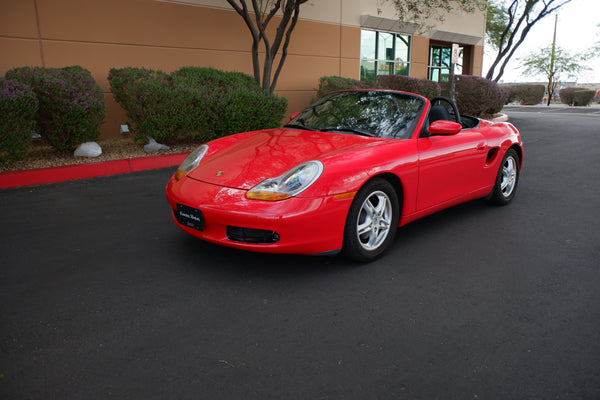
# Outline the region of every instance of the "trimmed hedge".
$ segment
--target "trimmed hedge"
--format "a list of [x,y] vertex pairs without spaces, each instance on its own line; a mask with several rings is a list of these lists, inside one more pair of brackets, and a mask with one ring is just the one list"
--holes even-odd
[[560,90],[561,103],[574,106],[587,106],[591,102],[595,95],[595,91],[591,90],[576,88],[567,88]]
[[[477,116],[490,116],[502,110],[507,96],[505,92],[500,88],[496,82],[478,76],[460,75],[455,75],[455,91],[454,100],[461,114]],[[444,83],[442,92],[447,96],[449,91],[449,83]]]
[[23,160],[30,145],[31,145],[32,131],[35,127],[35,116],[38,110],[38,101],[33,91],[27,86],[16,81],[0,78],[0,164],[9,163],[15,161]]
[[132,105],[132,97],[130,92],[133,84],[137,82],[143,81],[155,76],[156,72],[150,69],[127,67],[119,69],[113,68],[109,71],[108,80],[110,84],[112,93],[115,100],[118,103],[126,110],[130,109]]
[[376,79],[377,86],[384,89],[399,90],[419,94],[429,99],[439,96],[441,92],[441,87],[439,83],[430,80],[413,78],[402,75],[378,75]]
[[373,87],[376,85],[374,83],[366,82],[349,78],[338,76],[324,76],[319,79],[319,85],[316,90],[317,94],[317,98],[323,97],[324,95],[334,91],[350,89],[364,89],[368,87]]
[[396,90],[409,92],[419,94],[430,99],[440,94],[440,85],[436,82],[431,81],[424,79],[411,78],[404,75],[381,75],[376,77],[375,82],[354,80],[356,79],[337,76],[324,76],[319,79],[319,86],[316,90],[318,99],[328,93],[339,90],[352,89],[363,89],[370,88]]
[[257,85],[255,79],[249,75],[235,71],[222,71],[215,68],[187,66],[179,69],[171,74],[171,77],[175,80],[179,82],[191,84],[198,86],[205,86],[214,85],[219,87],[230,86],[242,86],[251,90],[255,89]]
[[62,68],[23,67],[11,70],[6,73],[6,78],[20,82],[30,87],[37,96],[39,103],[39,108],[36,117],[37,127],[43,139],[56,149],[60,151],[71,151],[79,144],[97,139],[100,134],[98,129],[104,121],[105,113],[104,98],[102,92],[89,71],[78,66],[73,66]]
[[507,95],[505,102],[505,104],[514,102],[518,102],[522,105],[535,105],[541,103],[543,99],[544,95],[546,89],[544,85],[504,85],[500,88],[505,91]]
[[[317,93],[318,97],[336,90],[359,88],[373,88],[406,91],[419,94],[430,99],[440,95],[448,96],[450,85],[448,81],[440,83],[428,80],[412,78],[402,75],[381,75],[376,78],[375,84],[371,84],[344,77],[332,76],[327,76],[320,78]],[[477,76],[455,75],[455,101],[461,113],[477,116],[488,116],[499,112],[505,104],[506,94],[495,82]]]
[[132,130],[136,135],[136,140],[143,140],[147,134],[160,142],[170,142],[179,137],[187,137],[205,141],[236,133],[279,126],[287,108],[287,99],[266,92],[248,75],[238,72],[224,72],[212,68],[184,67],[170,74],[143,68],[128,67],[120,69],[111,69],[108,78],[114,98],[127,112],[132,124]]

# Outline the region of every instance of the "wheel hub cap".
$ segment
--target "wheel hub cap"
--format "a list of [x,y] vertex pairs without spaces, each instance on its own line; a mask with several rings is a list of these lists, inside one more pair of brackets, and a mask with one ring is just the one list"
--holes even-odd
[[391,202],[385,193],[379,191],[371,194],[364,202],[360,211],[357,226],[357,233],[359,242],[364,249],[369,250],[377,249],[385,240],[390,230],[392,213]]
[[502,169],[502,175],[501,190],[504,197],[510,196],[513,191],[516,182],[517,170],[516,162],[513,157],[508,157],[505,162]]

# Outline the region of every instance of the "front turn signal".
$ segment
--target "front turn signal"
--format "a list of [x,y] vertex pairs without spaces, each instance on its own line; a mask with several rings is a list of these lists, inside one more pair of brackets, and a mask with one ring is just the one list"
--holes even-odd
[[293,196],[286,193],[270,191],[266,190],[258,190],[254,189],[247,192],[246,195],[247,198],[255,200],[276,201],[284,200],[289,198]]
[[185,177],[187,173],[185,171],[178,169],[175,173],[174,178],[178,181],[184,177]]

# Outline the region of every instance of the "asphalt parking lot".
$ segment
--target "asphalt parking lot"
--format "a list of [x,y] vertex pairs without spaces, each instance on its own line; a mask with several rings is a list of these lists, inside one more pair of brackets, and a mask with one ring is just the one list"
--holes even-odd
[[600,115],[593,112],[569,115],[506,109],[511,121],[521,130],[526,150],[518,195],[510,206],[497,208],[475,200],[400,228],[394,247],[383,259],[361,267],[339,258],[262,255],[205,244],[181,232],[171,221],[163,190],[172,168],[0,191],[0,399],[594,399],[600,399]]

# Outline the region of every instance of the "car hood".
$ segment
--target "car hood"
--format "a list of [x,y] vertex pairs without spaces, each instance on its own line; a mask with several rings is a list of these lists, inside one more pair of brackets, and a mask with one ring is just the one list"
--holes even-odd
[[[198,167],[187,175],[191,178],[212,184],[248,190],[268,178],[273,178],[281,175],[298,165],[311,160],[322,160],[326,165],[326,159],[347,152],[366,147],[370,147],[390,140],[346,134],[278,128],[231,136],[226,138],[209,143],[209,151]],[[217,151],[210,151],[213,146]]]

